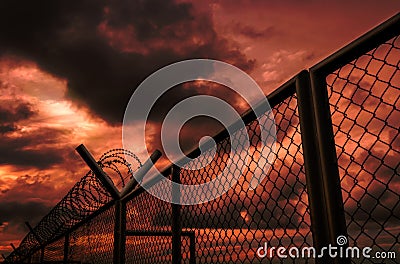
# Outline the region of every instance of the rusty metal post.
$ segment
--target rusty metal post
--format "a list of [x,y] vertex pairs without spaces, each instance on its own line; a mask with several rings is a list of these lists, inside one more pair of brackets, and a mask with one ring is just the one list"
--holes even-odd
[[[182,245],[181,238],[182,233],[181,216],[181,205],[172,203],[172,222],[171,226],[172,232],[172,263],[177,264],[181,263],[182,259],[181,249]],[[172,181],[176,183],[180,183],[180,168],[174,165],[172,168]],[[172,192],[173,200],[180,201],[180,187],[173,185],[172,188]]]

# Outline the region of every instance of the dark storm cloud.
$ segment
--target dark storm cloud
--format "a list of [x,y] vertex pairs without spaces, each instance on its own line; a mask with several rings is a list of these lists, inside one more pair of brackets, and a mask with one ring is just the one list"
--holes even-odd
[[[33,108],[29,103],[25,102],[21,102],[16,105],[10,105],[0,101],[0,135],[4,135],[10,132],[18,131],[17,122],[19,121],[28,119],[36,114],[35,110]],[[4,140],[3,136],[0,140],[0,144]],[[0,86],[1,88],[1,83]]]
[[[0,49],[3,54],[11,53],[35,61],[43,69],[56,76],[68,79],[68,96],[87,105],[97,114],[111,123],[121,122],[125,107],[135,87],[150,74],[161,67],[176,61],[191,58],[213,58],[228,61],[245,70],[251,69],[254,65],[254,61],[250,61],[238,50],[230,47],[229,43],[216,35],[210,15],[204,14],[195,14],[190,4],[177,4],[172,1],[65,1],[44,0],[40,1],[23,1],[7,0],[0,3]],[[123,52],[123,47],[110,44],[112,41],[100,33],[99,27],[102,23],[107,25],[109,30],[126,30],[126,38],[133,38],[144,47],[150,46],[147,53],[131,51]],[[191,45],[193,34],[202,39],[199,45]],[[162,43],[155,49],[151,48],[154,43]],[[174,48],[167,45],[171,41],[175,41]],[[130,36],[128,31],[133,28],[134,36]]]
[[30,104],[25,102],[26,103],[19,103],[19,104],[15,106],[7,107],[7,108],[2,105],[0,105],[0,120],[2,124],[16,122],[21,120],[25,120],[33,116],[35,113]]
[[[238,106],[242,101],[238,100],[240,96],[230,89],[224,86],[220,85],[214,83],[210,85],[207,83],[197,84],[192,86],[192,82],[185,84],[185,88],[179,87],[175,87],[165,93],[157,102],[155,106],[150,113],[150,118],[153,122],[154,120],[152,129],[156,130],[148,139],[148,148],[151,149],[156,146],[162,150],[161,137],[161,126],[162,122],[169,111],[176,103],[192,96],[204,94],[224,99],[228,104],[234,107],[239,114],[245,111]],[[213,136],[222,130],[223,126],[218,120],[211,117],[197,116],[186,122],[179,134],[180,142],[183,152],[191,150],[198,145],[200,139],[205,136]],[[168,131],[166,131],[169,138],[174,138],[175,135],[168,135]],[[244,108],[248,108],[247,104]],[[178,115],[181,113],[176,113],[174,114]]]
[[0,135],[15,131],[17,130],[17,127],[15,125],[11,124],[1,124],[0,127]]
[[[54,129],[42,128],[37,131],[26,133],[22,133],[18,126],[18,122],[26,120],[36,115],[36,112],[32,105],[26,102],[21,101],[19,104],[11,105],[3,102],[0,106],[0,164],[9,164],[21,166],[34,167],[42,169],[46,168],[54,164],[62,161],[62,157],[59,150],[49,149],[26,149],[27,146],[36,146],[43,144],[56,143],[57,137],[62,135],[64,132]],[[13,136],[9,134],[12,132],[16,132],[23,135],[21,136]]]
[[[34,201],[9,201],[5,202],[0,202],[0,225],[5,222],[12,223],[11,226],[19,226],[20,231],[27,231],[26,227],[24,224],[25,221],[29,221],[32,224],[36,224],[40,218],[44,215],[49,211],[50,207],[40,202]],[[5,229],[10,228],[10,226],[6,226]]]
[[0,164],[10,164],[18,166],[33,167],[44,169],[63,161],[63,153],[62,149],[54,148],[41,148],[35,149],[25,148],[28,146],[37,146],[43,144],[52,144],[57,143],[59,137],[64,136],[67,132],[55,129],[47,128],[42,128],[37,131],[17,138],[11,137],[4,135],[0,138]]
[[[126,27],[128,24],[133,26],[139,40],[145,40],[153,37],[157,37],[157,33],[161,28],[165,28],[185,20],[190,20],[195,18],[190,14],[191,10],[191,5],[187,3],[174,4],[173,1],[158,0],[140,1],[142,2],[126,0],[117,0],[111,2],[108,17],[108,21],[111,26],[118,27]],[[170,33],[174,35],[172,30]]]

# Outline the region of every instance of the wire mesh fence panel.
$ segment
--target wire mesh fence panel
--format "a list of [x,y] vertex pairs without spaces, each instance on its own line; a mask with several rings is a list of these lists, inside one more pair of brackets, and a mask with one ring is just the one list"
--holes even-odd
[[56,261],[63,261],[64,255],[64,245],[65,239],[64,237],[46,246],[44,252],[44,261],[49,261],[47,262]]
[[146,263],[150,264],[155,263],[164,263],[168,264],[172,262],[172,237],[168,235],[168,236],[150,236],[131,236],[127,237],[126,248],[126,263]]
[[[276,256],[262,260],[257,254],[257,249],[266,243],[272,247],[282,246],[287,247],[295,246],[299,248],[312,245],[312,239],[310,229],[310,219],[304,172],[300,130],[296,96],[292,95],[277,105],[273,109],[275,117],[277,137],[275,160],[268,171],[267,166],[267,155],[271,155],[269,147],[263,144],[260,138],[260,126],[267,124],[265,117],[260,117],[261,125],[256,120],[246,125],[247,131],[238,131],[233,137],[242,137],[244,132],[250,134],[251,146],[245,155],[249,162],[242,160],[235,160],[236,166],[231,167],[224,176],[229,179],[238,170],[245,166],[242,176],[230,191],[215,200],[203,204],[186,206],[182,206],[182,219],[183,231],[194,231],[196,239],[196,263],[238,263],[285,262]],[[181,183],[186,184],[199,184],[212,180],[225,169],[230,149],[230,139],[226,138],[217,144],[215,158],[210,150],[186,165],[186,169],[181,169]],[[253,190],[249,189],[251,177],[257,173],[268,176]],[[183,260],[188,264],[189,248],[188,243],[183,243]],[[200,169],[190,170],[190,168],[198,168],[206,166]],[[202,195],[194,193],[193,196]]]
[[34,252],[31,257],[31,263],[40,263],[41,251],[42,250],[38,250]]
[[[127,230],[142,231],[171,231],[171,204],[167,202],[161,200],[155,197],[148,192],[144,192],[127,203]],[[157,184],[150,188],[155,189],[165,187],[165,184],[159,185]],[[164,192],[171,192],[171,187],[161,190]]]
[[[400,117],[400,77],[399,70],[400,48],[400,37],[395,37],[328,75],[326,79],[334,133],[347,224],[350,241],[350,245],[373,247],[374,251],[399,252],[400,246],[399,240],[400,228],[400,179],[399,175],[400,147],[399,123]],[[397,263],[387,259],[380,262],[375,259],[352,260],[353,262],[364,263]],[[399,255],[396,262],[400,261]]]
[[[172,259],[172,238],[170,234],[162,235],[156,232],[171,232],[171,204],[157,198],[146,192],[136,197],[127,203],[127,230],[136,232],[141,234],[135,235],[127,236],[126,249],[126,263],[171,263]],[[165,187],[165,184],[161,185],[154,185],[152,188],[156,189]],[[170,192],[172,188],[165,188],[162,192]]]
[[191,245],[191,242],[189,237],[185,236],[183,236],[181,240],[182,245],[181,249],[182,255],[182,263],[190,263],[190,261],[191,257],[194,257],[195,259],[195,256],[191,256],[191,254],[190,250],[190,246],[194,246],[196,245]]
[[68,255],[68,261],[72,261],[84,263],[112,263],[113,259],[114,226],[115,218],[115,210],[114,205],[98,215],[74,231],[70,235],[70,243]]

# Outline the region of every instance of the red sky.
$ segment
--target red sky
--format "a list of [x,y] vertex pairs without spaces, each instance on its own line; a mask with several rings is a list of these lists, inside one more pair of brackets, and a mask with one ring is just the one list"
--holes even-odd
[[[307,68],[399,11],[400,1],[315,1],[199,1],[192,3],[185,1],[148,1],[147,4],[124,0],[112,1],[78,1],[74,3],[63,1],[44,0],[42,5],[31,1],[22,4],[14,0],[8,0],[0,2],[0,112],[0,252],[7,253],[11,251],[10,242],[18,244],[27,231],[22,222],[29,220],[33,226],[61,199],[77,180],[88,170],[73,149],[82,142],[98,157],[107,150],[121,146],[121,123],[125,106],[135,87],[152,72],[163,66],[180,60],[192,58],[214,58],[234,64],[252,76],[267,94],[302,69]],[[149,144],[155,149],[158,141],[156,133],[165,105],[158,108],[149,124]],[[201,93],[201,87],[194,86],[171,92],[164,100],[172,104],[182,98],[194,93]],[[226,99],[223,92],[208,89],[206,93],[217,95],[235,104],[237,108],[243,110],[240,100],[230,93]],[[192,130],[205,131],[206,125],[197,122]],[[144,150],[135,149],[132,145],[132,150],[140,156]]]

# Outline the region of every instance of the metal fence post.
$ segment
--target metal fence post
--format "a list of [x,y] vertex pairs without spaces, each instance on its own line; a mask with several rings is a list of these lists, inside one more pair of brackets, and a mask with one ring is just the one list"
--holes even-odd
[[[322,176],[321,175],[321,169],[319,157],[318,141],[317,139],[314,112],[311,89],[310,78],[308,71],[304,70],[297,75],[296,82],[296,92],[298,100],[298,106],[302,143],[306,181],[306,185],[309,203],[311,223],[311,228],[313,240],[313,246],[320,252],[321,248],[329,244],[329,228],[326,210]],[[324,258],[316,259],[316,263],[320,263],[333,262],[326,257]]]
[[113,263],[115,264],[121,264],[125,263],[125,258],[126,226],[126,203],[120,200],[117,200],[115,204],[115,215],[114,236],[114,240]]
[[120,234],[120,263],[123,264],[125,263],[126,251],[126,226],[127,208],[126,203],[122,201],[118,201],[121,203],[121,211],[120,215],[121,219]]
[[42,247],[41,248],[40,263],[43,264],[44,263],[45,253],[45,247],[44,246]]
[[[347,236],[347,232],[343,201],[338,166],[331,116],[329,101],[325,77],[325,75],[311,69],[310,72],[312,94],[315,116],[319,149],[319,155],[320,155],[323,185],[325,196],[328,220],[330,232],[330,243],[334,245],[336,244],[336,238],[339,236]],[[337,263],[350,263],[350,259],[340,258],[342,259],[337,259]],[[347,244],[342,246],[348,246],[348,241]]]
[[65,235],[64,246],[64,250],[63,263],[66,264],[68,263],[69,254],[69,250],[70,238],[69,233],[66,233]]
[[[182,259],[181,250],[182,245],[181,240],[182,225],[181,224],[181,205],[177,204],[171,203],[172,209],[172,221],[171,225],[172,233],[172,263],[176,264],[181,263]],[[172,168],[172,181],[176,183],[180,183],[180,168],[174,165]],[[172,192],[173,200],[180,200],[180,187],[172,185]]]
[[113,199],[117,200],[121,197],[119,192],[112,181],[103,170],[96,161],[91,154],[83,144],[81,144],[75,149],[78,153],[93,172],[99,180],[107,190],[113,198]]
[[196,239],[194,231],[193,234],[189,236],[190,242],[190,257],[189,264],[196,264]]

